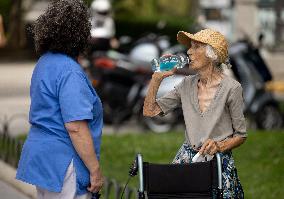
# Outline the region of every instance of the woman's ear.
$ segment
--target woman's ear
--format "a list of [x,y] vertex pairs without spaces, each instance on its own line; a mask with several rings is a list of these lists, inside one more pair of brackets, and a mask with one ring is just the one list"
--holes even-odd
[[213,61],[218,61],[218,59],[217,55],[212,47],[208,45],[205,46],[206,56],[212,60]]

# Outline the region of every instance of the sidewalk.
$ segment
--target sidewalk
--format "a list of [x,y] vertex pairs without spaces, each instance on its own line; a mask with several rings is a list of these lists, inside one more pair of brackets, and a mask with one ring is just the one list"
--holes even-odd
[[[5,118],[9,119],[14,118],[11,122],[9,127],[9,131],[12,132],[11,136],[14,136],[28,132],[29,128],[28,117],[30,103],[29,88],[33,69],[35,65],[35,62],[10,62],[12,63],[4,62],[0,62],[0,122],[2,122]],[[111,126],[105,126],[103,130],[104,134],[127,132],[142,132],[145,130],[139,127],[136,121],[130,121],[119,127],[119,129],[115,129]],[[25,117],[21,115],[27,116]]]
[[0,198],[3,199],[31,199],[29,198],[18,191],[2,181],[0,181]]
[[16,170],[12,167],[1,160],[0,161],[0,199],[27,199],[36,198],[36,191],[35,187],[29,184],[27,184],[15,179],[16,174]]

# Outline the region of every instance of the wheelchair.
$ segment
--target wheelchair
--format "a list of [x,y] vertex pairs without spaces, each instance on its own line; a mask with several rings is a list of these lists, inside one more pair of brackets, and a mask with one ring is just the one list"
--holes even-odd
[[144,198],[152,199],[200,199],[219,198],[223,198],[222,181],[222,163],[220,154],[217,153],[212,160],[204,162],[199,162],[188,164],[159,164],[144,162],[141,154],[137,154],[136,158],[133,164],[132,173],[134,177],[138,172],[139,178],[138,199],[146,199]]

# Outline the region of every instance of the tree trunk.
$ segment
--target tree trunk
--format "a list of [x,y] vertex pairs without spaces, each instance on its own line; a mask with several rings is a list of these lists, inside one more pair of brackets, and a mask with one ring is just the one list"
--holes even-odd
[[3,22],[4,24],[2,16],[0,13],[0,48],[1,48],[5,47],[6,43],[6,39],[4,27]]
[[22,0],[12,0],[12,5],[10,13],[9,23],[8,36],[8,47],[15,49],[23,47],[25,38],[25,33],[22,22]]
[[189,16],[192,18],[196,19],[199,13],[199,1],[197,0],[191,0],[186,3],[190,4],[186,6],[190,7],[189,8]]

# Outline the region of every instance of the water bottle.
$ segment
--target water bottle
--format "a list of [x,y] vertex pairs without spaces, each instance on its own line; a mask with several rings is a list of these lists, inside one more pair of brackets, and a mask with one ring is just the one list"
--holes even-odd
[[153,72],[158,72],[169,71],[175,68],[179,69],[184,67],[185,65],[189,64],[189,59],[187,56],[179,55],[172,55],[168,56],[161,56],[163,57],[153,59],[151,62]]

